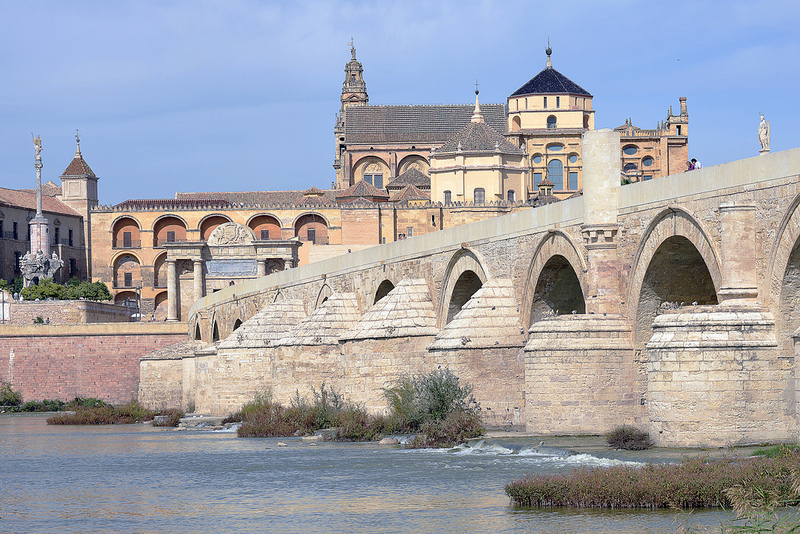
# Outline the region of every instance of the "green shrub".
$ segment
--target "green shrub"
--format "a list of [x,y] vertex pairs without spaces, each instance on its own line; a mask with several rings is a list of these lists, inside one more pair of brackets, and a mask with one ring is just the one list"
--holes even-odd
[[514,503],[525,506],[560,506],[614,508],[681,508],[731,506],[732,502],[725,490],[737,485],[775,492],[780,501],[793,501],[792,473],[800,470],[800,452],[789,452],[778,458],[726,458],[711,462],[702,457],[687,459],[678,464],[648,464],[644,466],[621,466],[606,468],[582,468],[567,474],[550,474],[532,475],[506,485],[505,490]]
[[103,403],[92,407],[76,406],[74,413],[63,413],[47,418],[47,424],[73,425],[102,424],[129,424],[152,420],[156,413],[143,407],[136,401],[132,401],[127,404],[117,407]]
[[484,432],[477,413],[465,411],[456,411],[448,414],[444,419],[427,421],[420,427],[420,433],[416,435],[408,446],[410,448],[450,448],[478,437]]
[[477,404],[472,397],[472,385],[460,386],[458,377],[448,368],[434,370],[426,375],[408,376],[399,378],[392,387],[383,389],[390,412],[390,417],[398,428],[407,431],[418,431],[424,423],[431,421],[443,421],[449,414],[461,412],[472,413],[477,412]]
[[605,435],[607,441],[610,446],[616,449],[633,450],[642,450],[652,448],[652,443],[648,433],[629,425],[622,425],[616,427]]
[[24,300],[44,300],[50,298],[60,300],[64,300],[66,297],[66,287],[60,284],[54,283],[52,279],[48,278],[45,278],[40,280],[37,285],[31,285],[22,289],[20,293]]
[[72,278],[67,282],[66,291],[66,298],[73,300],[84,299],[98,301],[112,300],[112,296],[106,285],[102,282],[87,282],[89,281],[79,282],[76,278]]
[[795,452],[800,451],[800,446],[797,444],[779,444],[763,448],[760,448],[753,452],[753,455],[773,458],[781,456],[788,452]]
[[6,382],[0,382],[0,406],[19,406],[22,402],[23,398],[21,393],[13,389],[11,384]]

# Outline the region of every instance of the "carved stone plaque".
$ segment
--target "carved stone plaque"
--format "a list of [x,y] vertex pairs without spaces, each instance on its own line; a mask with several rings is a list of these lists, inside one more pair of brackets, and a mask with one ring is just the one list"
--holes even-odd
[[255,277],[257,273],[257,261],[254,259],[223,259],[218,260],[207,260],[205,263],[207,277],[226,277],[249,276]]

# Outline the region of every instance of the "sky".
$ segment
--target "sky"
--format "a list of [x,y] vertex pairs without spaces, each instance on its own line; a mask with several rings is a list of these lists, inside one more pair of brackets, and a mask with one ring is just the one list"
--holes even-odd
[[759,112],[771,122],[772,152],[800,147],[800,5],[794,0],[656,1],[376,0],[287,1],[232,0],[122,1],[0,0],[3,28],[0,37],[0,188],[35,188],[33,133],[43,138],[43,179],[56,182],[75,154],[75,129],[79,129],[82,155],[99,178],[100,204],[110,205],[132,198],[171,198],[178,191],[236,191],[329,188],[334,178],[334,128],[351,36],[362,64],[371,105],[474,103],[474,83],[479,81],[481,103],[500,103],[545,67],[548,38],[554,67],[593,95],[596,128],[615,128],[630,118],[635,126],[654,129],[672,107],[677,114],[681,95],[688,98],[690,155],[708,166],[758,155]]

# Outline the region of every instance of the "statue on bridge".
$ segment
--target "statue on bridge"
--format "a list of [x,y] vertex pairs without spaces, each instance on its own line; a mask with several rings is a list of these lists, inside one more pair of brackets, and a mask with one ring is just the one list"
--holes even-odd
[[762,112],[760,115],[760,123],[758,127],[758,137],[761,147],[760,154],[764,154],[769,153],[770,149],[770,126],[769,121],[767,121]]

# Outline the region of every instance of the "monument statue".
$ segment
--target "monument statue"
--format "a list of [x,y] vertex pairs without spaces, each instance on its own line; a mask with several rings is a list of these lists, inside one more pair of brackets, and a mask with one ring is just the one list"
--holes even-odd
[[39,160],[42,149],[42,143],[41,138],[42,137],[38,136],[33,139],[33,140],[35,147],[35,155],[38,160]]
[[54,251],[51,256],[46,256],[43,251],[39,250],[35,253],[27,252],[20,260],[20,269],[22,273],[25,287],[36,284],[44,278],[53,278],[58,270],[65,264]]
[[760,123],[758,127],[758,137],[761,147],[760,153],[763,154],[770,152],[770,126],[769,121],[767,121],[762,113],[760,116]]

